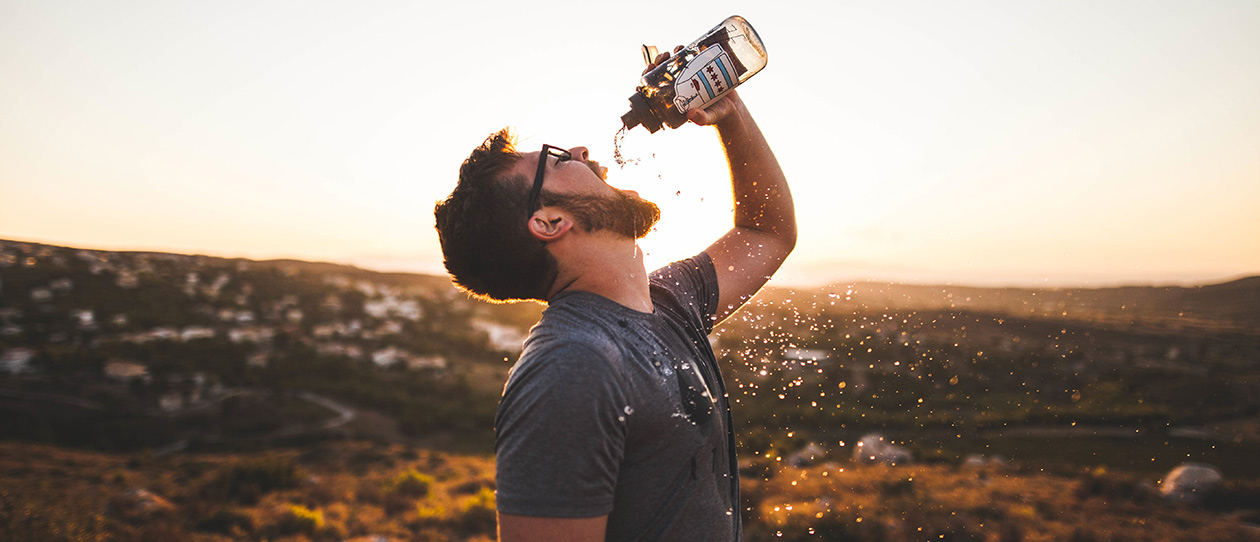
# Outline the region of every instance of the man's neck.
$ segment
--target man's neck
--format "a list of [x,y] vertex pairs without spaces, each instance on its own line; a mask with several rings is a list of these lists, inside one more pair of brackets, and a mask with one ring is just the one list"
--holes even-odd
[[635,242],[623,239],[598,239],[580,252],[570,253],[567,258],[562,258],[562,271],[549,297],[564,291],[584,291],[598,294],[633,310],[648,313],[653,312],[649,286],[641,251]]

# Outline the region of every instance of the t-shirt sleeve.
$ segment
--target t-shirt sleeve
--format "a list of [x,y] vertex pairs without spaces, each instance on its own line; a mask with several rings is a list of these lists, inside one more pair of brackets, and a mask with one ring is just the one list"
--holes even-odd
[[582,344],[563,344],[543,348],[515,369],[506,386],[496,418],[496,459],[497,507],[500,512],[519,515],[553,517],[596,517],[611,512],[619,466],[623,457],[626,430],[623,410],[630,404],[620,379],[604,357]]
[[696,325],[706,334],[711,333],[714,325],[714,318],[717,312],[719,296],[718,280],[712,261],[707,253],[702,252],[690,258],[672,263],[653,272],[651,279],[654,284],[669,290]]

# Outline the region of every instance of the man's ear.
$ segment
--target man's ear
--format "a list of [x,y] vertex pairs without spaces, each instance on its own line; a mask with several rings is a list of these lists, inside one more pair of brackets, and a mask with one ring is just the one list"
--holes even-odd
[[528,228],[533,236],[543,242],[553,242],[564,236],[573,226],[573,219],[568,213],[553,207],[545,207],[540,209],[531,216],[528,223]]

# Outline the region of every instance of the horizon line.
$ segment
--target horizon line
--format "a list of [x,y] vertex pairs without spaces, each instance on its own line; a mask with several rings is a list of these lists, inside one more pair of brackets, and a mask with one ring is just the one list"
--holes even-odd
[[[961,280],[943,277],[957,272],[916,270],[890,265],[858,279],[852,268],[856,266],[877,268],[876,264],[850,261],[835,261],[836,266],[851,269],[826,278],[816,269],[825,263],[811,262],[808,271],[797,272],[794,279],[790,270],[785,274],[783,269],[767,283],[767,287],[779,289],[805,288],[812,289],[863,283],[877,283],[907,286],[935,286],[965,288],[1017,289],[1099,289],[1141,287],[1197,287],[1228,283],[1260,275],[1260,270],[1254,271],[1207,273],[1166,273],[1169,278],[1144,279],[1111,277],[1089,279],[1065,277],[1053,283],[1051,278],[974,277]],[[60,241],[34,240],[0,237],[0,242],[31,244],[72,250],[140,254],[159,254],[250,261],[259,263],[289,261],[304,263],[337,265],[378,273],[395,273],[434,276],[450,279],[439,259],[428,263],[425,258],[405,258],[393,256],[372,256],[366,255],[327,259],[314,259],[310,256],[294,255],[230,255],[191,251],[165,247],[139,248],[112,248],[70,245]],[[937,275],[938,276],[906,279],[892,275]],[[394,265],[384,264],[385,260],[399,262]],[[1181,279],[1169,277],[1181,274]]]

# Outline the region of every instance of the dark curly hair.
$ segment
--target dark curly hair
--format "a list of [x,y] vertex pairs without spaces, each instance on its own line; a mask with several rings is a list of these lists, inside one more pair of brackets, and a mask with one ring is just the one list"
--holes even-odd
[[506,174],[522,156],[516,151],[513,134],[505,128],[486,138],[461,165],[457,186],[446,199],[436,204],[434,214],[446,269],[460,287],[480,298],[497,302],[528,300],[542,300],[558,274],[557,261],[527,229],[529,181],[524,176]]

